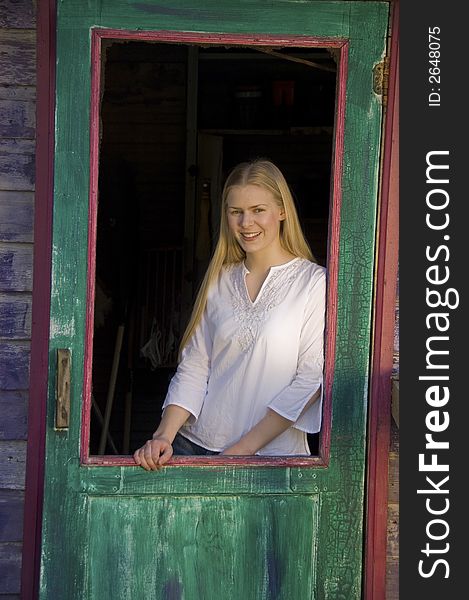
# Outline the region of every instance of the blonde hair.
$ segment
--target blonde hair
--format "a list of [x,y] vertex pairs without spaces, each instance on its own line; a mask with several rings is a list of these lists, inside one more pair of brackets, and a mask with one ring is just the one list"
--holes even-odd
[[181,352],[192,336],[201,319],[206,306],[208,292],[211,286],[218,278],[223,266],[238,263],[245,260],[246,255],[229,229],[227,217],[227,199],[232,187],[237,186],[256,185],[271,192],[279,207],[283,209],[285,217],[280,226],[280,241],[283,248],[294,256],[304,258],[315,262],[312,252],[303,234],[291,192],[281,171],[270,161],[263,159],[257,159],[250,162],[244,162],[234,167],[227,177],[222,194],[222,205],[219,238],[212,257],[197,295],[191,317],[182,339],[179,352]]

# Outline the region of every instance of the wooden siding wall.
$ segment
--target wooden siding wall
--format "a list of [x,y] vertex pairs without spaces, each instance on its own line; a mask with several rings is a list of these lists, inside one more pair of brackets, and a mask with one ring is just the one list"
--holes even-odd
[[399,489],[399,432],[396,423],[392,420],[391,427],[389,461],[388,465],[389,471],[388,502],[387,543],[386,576],[386,600],[399,600]]
[[19,598],[23,525],[24,482],[27,428],[27,412],[31,326],[34,176],[35,146],[35,24],[36,8],[34,0],[0,0],[0,265],[0,526],[0,600]]

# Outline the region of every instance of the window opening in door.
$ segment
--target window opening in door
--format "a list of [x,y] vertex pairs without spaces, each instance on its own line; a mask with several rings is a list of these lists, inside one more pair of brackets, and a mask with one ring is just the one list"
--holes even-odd
[[[189,310],[213,249],[220,215],[217,203],[226,174],[236,163],[258,157],[268,158],[280,167],[290,185],[306,237],[319,264],[327,265],[329,202],[336,87],[336,65],[328,49],[291,47],[270,52],[253,48],[231,47],[202,47],[179,44],[107,40],[103,49],[101,119],[91,413],[89,450],[91,455],[129,455],[150,437],[158,424],[168,384],[176,369],[178,348],[189,314]],[[317,455],[319,434],[307,436],[312,455]],[[197,111],[190,110],[192,99],[196,99]]]

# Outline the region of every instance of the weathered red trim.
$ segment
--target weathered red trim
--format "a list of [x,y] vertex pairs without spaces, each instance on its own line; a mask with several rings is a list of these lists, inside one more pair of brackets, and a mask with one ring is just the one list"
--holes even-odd
[[373,356],[372,361],[368,443],[367,500],[365,547],[364,600],[385,600],[386,594],[387,517],[388,484],[388,468],[391,414],[391,378],[393,363],[394,329],[398,259],[398,165],[398,70],[399,50],[398,41],[399,19],[399,0],[393,3],[389,90],[384,139],[381,201],[378,230],[378,251],[377,258]]
[[138,31],[95,27],[92,32],[100,38],[119,39],[127,39],[145,41],[157,41],[163,43],[170,42],[192,44],[236,45],[261,45],[312,47],[328,47],[341,48],[346,40],[335,38],[317,38],[309,36],[293,35],[278,36],[267,34],[244,34],[210,33],[180,32],[162,30],[156,31]]
[[[337,295],[341,194],[347,71],[348,45],[344,40],[303,36],[288,36],[196,33],[165,31],[136,31],[93,28],[91,43],[91,70],[90,145],[90,172],[87,307],[85,343],[84,384],[80,456],[82,464],[93,465],[123,466],[133,464],[129,457],[89,456],[93,342],[93,320],[96,242],[97,205],[99,157],[99,121],[101,74],[101,39],[119,39],[202,44],[292,46],[315,47],[332,47],[341,49],[338,77],[336,108],[335,141],[333,163],[333,176],[329,238],[327,331],[325,369],[326,373],[322,432],[318,457],[302,459],[293,457],[284,459],[255,457],[222,459],[230,464],[270,466],[327,466],[329,461],[332,406],[331,400],[337,326]],[[170,465],[198,465],[219,464],[220,459],[193,457],[189,459],[173,458]]]
[[334,155],[332,161],[331,204],[329,222],[329,242],[327,262],[328,272],[328,286],[325,359],[325,389],[323,409],[323,426],[320,441],[319,455],[324,459],[326,466],[329,462],[332,416],[332,391],[337,332],[338,279],[339,263],[340,219],[342,200],[342,184],[346,97],[346,87],[348,71],[348,43],[342,46],[337,77],[337,87]]
[[89,455],[90,422],[91,416],[92,370],[94,323],[94,308],[96,265],[97,217],[99,168],[99,157],[100,141],[99,137],[100,125],[101,60],[101,41],[94,30],[91,40],[91,58],[92,70],[90,108],[90,180],[89,203],[88,249],[87,289],[84,372],[82,422],[81,441],[81,455],[83,463],[88,463]]
[[[279,457],[241,456],[235,457],[215,455],[213,456],[179,456],[175,457],[167,464],[167,468],[181,466],[186,467],[213,466],[224,467],[228,465],[234,465],[244,467],[278,467],[282,466],[295,467],[327,467],[321,457],[297,457],[299,458]],[[86,463],[87,466],[136,466],[132,456],[120,455],[122,456],[91,456]]]
[[28,438],[26,468],[21,587],[21,600],[32,600],[37,597],[39,577],[44,468],[47,386],[50,310],[51,249],[52,231],[54,130],[56,5],[54,0],[46,0],[37,4],[37,92],[36,115],[36,171],[35,194],[32,325],[28,422]]

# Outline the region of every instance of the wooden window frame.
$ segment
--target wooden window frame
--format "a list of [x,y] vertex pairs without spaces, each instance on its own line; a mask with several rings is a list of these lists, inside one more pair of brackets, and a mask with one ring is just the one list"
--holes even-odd
[[327,467],[329,463],[332,416],[332,393],[337,325],[337,302],[341,193],[348,52],[348,40],[303,36],[292,36],[192,33],[172,31],[137,31],[96,27],[91,30],[91,70],[90,143],[90,168],[87,291],[87,310],[85,340],[84,371],[80,461],[85,466],[135,466],[132,456],[90,455],[89,449],[91,406],[92,371],[96,253],[100,126],[100,115],[102,72],[102,40],[121,40],[204,45],[290,47],[323,48],[335,48],[339,56],[338,60],[334,138],[331,175],[332,179],[330,203],[327,269],[328,273],[323,415],[318,456],[304,457],[267,457],[251,456],[235,457],[221,456],[199,457],[173,457],[167,466],[210,466],[313,467]]

